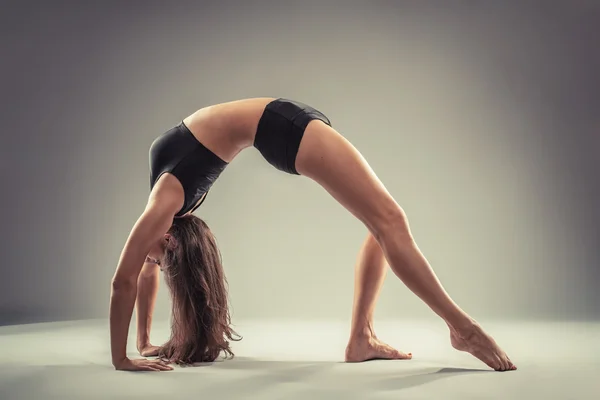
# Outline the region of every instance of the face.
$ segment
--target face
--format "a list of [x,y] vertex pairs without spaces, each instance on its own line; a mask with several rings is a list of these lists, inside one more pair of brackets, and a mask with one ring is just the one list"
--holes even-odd
[[165,251],[171,239],[171,237],[169,234],[165,234],[162,238],[153,245],[151,249],[148,253],[148,256],[154,259],[158,260],[162,260],[164,256]]

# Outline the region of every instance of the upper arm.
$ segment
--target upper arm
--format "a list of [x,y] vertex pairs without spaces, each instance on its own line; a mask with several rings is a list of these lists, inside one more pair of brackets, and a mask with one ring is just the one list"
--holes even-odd
[[148,203],[144,211],[134,225],[130,233],[123,250],[113,279],[114,282],[131,283],[135,283],[144,264],[145,258],[153,245],[167,233],[172,224],[173,219],[178,209],[177,203],[170,201],[159,201],[157,197],[153,196]]

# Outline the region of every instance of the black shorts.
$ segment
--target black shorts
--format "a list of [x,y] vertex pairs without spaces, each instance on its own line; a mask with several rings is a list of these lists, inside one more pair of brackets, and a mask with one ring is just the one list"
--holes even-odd
[[296,157],[306,126],[313,120],[320,120],[331,126],[330,120],[321,112],[303,103],[280,98],[269,103],[265,109],[258,124],[254,145],[268,162],[279,170],[292,174],[299,175],[295,166]]
[[228,164],[198,141],[182,121],[180,124],[161,135],[152,144],[149,151],[150,161],[150,184],[151,190],[163,173],[171,173],[177,178],[183,187],[185,196],[184,204],[176,216],[181,216],[189,212],[193,212],[200,204],[194,207],[203,196],[202,203],[211,186]]

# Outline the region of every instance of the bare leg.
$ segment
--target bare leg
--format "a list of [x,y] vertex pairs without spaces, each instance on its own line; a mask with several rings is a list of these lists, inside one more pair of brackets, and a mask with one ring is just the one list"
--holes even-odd
[[320,121],[312,121],[306,129],[296,161],[296,167],[299,173],[312,179],[321,185],[341,204],[366,225],[378,242],[394,273],[437,314],[444,320],[450,329],[452,345],[457,349],[469,352],[496,370],[506,370],[515,368],[507,356],[487,333],[451,299],[413,239],[406,216],[359,152],[343,137],[335,130]]
[[469,352],[492,368],[499,371],[512,370],[516,368],[504,351],[500,348],[491,336],[485,332],[479,324],[462,310],[450,297],[443,287],[426,259],[412,238],[407,223],[396,222],[385,227],[379,232],[378,240],[395,274],[437,314],[445,321],[449,328],[452,346],[458,350]]
[[359,362],[374,359],[409,359],[413,357],[411,353],[406,354],[395,349],[379,340],[374,332],[373,317],[375,305],[387,272],[387,264],[383,253],[379,245],[373,236],[369,233],[360,251],[355,271],[355,278],[354,297],[350,338],[345,353],[345,361],[350,362]]

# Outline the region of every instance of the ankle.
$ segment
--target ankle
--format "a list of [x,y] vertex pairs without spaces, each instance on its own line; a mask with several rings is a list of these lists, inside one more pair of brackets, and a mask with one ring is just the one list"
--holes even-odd
[[467,337],[471,335],[475,329],[479,326],[477,322],[469,317],[467,318],[454,321],[446,321],[446,323],[451,331],[452,331],[456,334],[461,337]]
[[136,347],[138,351],[140,351],[149,346],[150,346],[150,344],[149,340],[146,340],[142,341],[137,341],[136,343]]
[[350,339],[351,342],[356,341],[368,340],[368,339],[376,337],[373,327],[371,322],[365,322],[367,323],[355,324],[351,330]]

